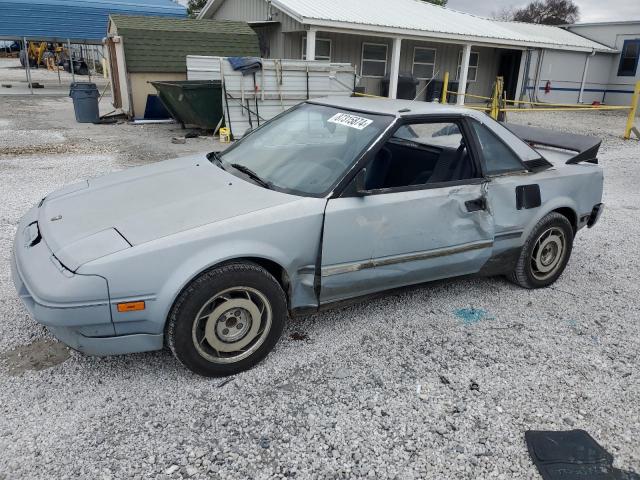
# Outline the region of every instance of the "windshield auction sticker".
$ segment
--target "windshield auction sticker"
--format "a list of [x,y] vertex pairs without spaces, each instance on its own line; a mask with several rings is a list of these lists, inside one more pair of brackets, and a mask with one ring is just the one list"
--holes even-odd
[[342,125],[360,130],[362,130],[371,124],[373,120],[358,116],[350,114],[344,113],[339,113],[328,119],[328,123],[329,122]]

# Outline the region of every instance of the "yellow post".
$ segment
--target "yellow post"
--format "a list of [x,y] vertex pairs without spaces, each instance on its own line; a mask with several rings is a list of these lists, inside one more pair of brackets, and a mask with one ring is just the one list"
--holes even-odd
[[640,98],[640,81],[638,81],[635,86],[634,92],[632,97],[632,101],[623,138],[626,139],[631,139],[631,133],[633,130],[640,140],[640,133],[637,128],[634,127],[635,118],[637,110],[639,98]]
[[503,89],[503,77],[497,77],[495,82],[492,96],[491,101],[491,106],[490,115],[494,120],[498,120],[500,109],[501,98]]
[[441,103],[446,105],[447,101],[447,95],[449,79],[449,73],[448,71],[444,73]]

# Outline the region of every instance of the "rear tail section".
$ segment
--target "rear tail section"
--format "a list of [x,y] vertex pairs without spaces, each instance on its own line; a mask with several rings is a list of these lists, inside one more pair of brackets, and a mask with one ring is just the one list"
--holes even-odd
[[585,162],[597,164],[598,160],[597,156],[602,140],[598,138],[582,135],[558,132],[552,130],[534,127],[513,124],[502,123],[510,131],[533,147],[540,146],[557,148],[576,153],[566,161],[566,164],[574,164]]

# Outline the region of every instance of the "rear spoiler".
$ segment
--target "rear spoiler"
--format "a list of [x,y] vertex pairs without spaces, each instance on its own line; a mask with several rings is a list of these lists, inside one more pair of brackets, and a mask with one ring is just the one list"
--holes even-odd
[[501,123],[508,129],[517,136],[533,146],[538,145],[552,147],[566,150],[576,152],[576,155],[567,160],[566,164],[576,164],[582,162],[598,164],[597,156],[602,140],[598,138],[576,134],[564,133],[542,128],[519,125],[508,123]]

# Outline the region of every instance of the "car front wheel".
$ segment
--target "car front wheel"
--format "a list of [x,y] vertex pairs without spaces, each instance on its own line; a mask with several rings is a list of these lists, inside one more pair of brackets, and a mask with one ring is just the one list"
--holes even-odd
[[531,233],[523,247],[515,269],[508,278],[522,287],[532,289],[545,287],[554,283],[563,272],[569,260],[572,249],[574,234],[571,224],[565,216],[556,212],[552,212],[541,219]]
[[209,270],[194,280],[178,297],[169,316],[166,329],[167,342],[175,357],[184,365],[195,373],[205,376],[222,376],[235,374],[250,368],[263,359],[276,344],[282,332],[288,314],[285,295],[279,283],[269,272],[254,263],[232,263]]

